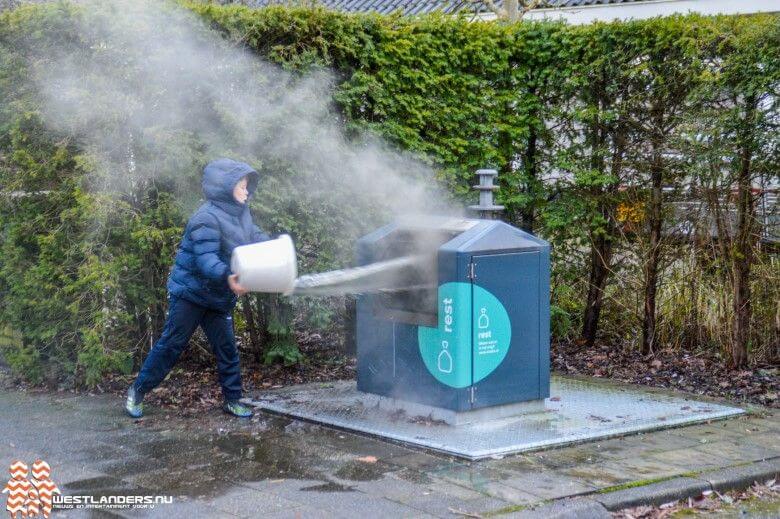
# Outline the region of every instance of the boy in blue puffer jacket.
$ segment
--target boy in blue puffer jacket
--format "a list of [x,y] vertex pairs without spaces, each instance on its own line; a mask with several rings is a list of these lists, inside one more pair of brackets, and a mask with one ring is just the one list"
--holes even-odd
[[242,392],[239,358],[233,330],[232,312],[238,297],[246,293],[229,267],[232,250],[237,246],[271,239],[253,224],[247,201],[257,187],[260,175],[247,164],[224,158],[209,163],[204,169],[202,186],[206,201],[189,219],[167,283],[169,303],[166,322],[161,336],[151,349],[135,381],[129,388],[125,407],[129,415],[136,418],[143,415],[142,402],[144,395],[161,383],[174,365],[198,326],[202,326],[216,357],[219,377],[224,399],[223,410],[235,416],[248,417],[253,413],[239,402]]

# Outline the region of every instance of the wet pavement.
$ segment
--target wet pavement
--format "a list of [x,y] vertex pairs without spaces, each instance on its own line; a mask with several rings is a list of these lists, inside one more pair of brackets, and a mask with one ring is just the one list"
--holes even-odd
[[181,418],[169,409],[148,409],[145,419],[134,421],[124,416],[120,398],[104,395],[41,394],[0,392],[0,462],[7,466],[18,458],[30,464],[38,457],[50,462],[53,479],[65,495],[171,495],[174,503],[157,505],[154,509],[56,511],[52,517],[305,517],[454,517],[458,514],[509,516],[536,503],[565,496],[585,494],[638,481],[648,481],[780,456],[780,416],[768,412],[686,427],[599,441],[565,448],[473,462],[430,453],[282,417],[260,414],[248,422],[228,417],[216,409],[196,418]]

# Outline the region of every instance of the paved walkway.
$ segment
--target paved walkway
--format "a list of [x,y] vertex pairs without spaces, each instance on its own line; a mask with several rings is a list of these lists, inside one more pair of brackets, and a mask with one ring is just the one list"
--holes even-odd
[[764,413],[706,424],[609,440],[549,451],[470,463],[288,419],[261,415],[248,422],[229,418],[216,410],[196,419],[169,416],[164,409],[151,410],[145,419],[135,422],[123,416],[120,399],[104,395],[40,394],[0,392],[0,464],[7,466],[16,458],[30,463],[41,457],[52,465],[52,477],[66,495],[174,495],[174,503],[149,510],[90,511],[56,511],[53,517],[111,516],[220,517],[454,517],[458,514],[510,517],[545,501],[652,482],[676,476],[695,476],[696,472],[780,457],[780,416],[776,413]]

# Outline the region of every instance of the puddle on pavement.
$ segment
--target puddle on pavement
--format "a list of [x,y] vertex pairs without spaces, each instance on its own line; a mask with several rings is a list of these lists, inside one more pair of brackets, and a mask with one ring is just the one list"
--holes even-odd
[[[123,492],[129,487],[150,488],[177,496],[216,496],[243,482],[283,479],[323,481],[321,485],[305,487],[308,491],[343,492],[353,490],[347,482],[377,480],[398,467],[385,463],[368,463],[356,461],[350,451],[350,441],[341,437],[337,446],[331,432],[317,427],[283,418],[272,424],[230,424],[223,428],[209,423],[198,431],[189,425],[180,428],[174,420],[165,425],[166,429],[138,428],[134,437],[129,441],[127,430],[115,435],[107,434],[102,444],[82,450],[81,454],[93,460],[106,477],[72,482],[76,487],[68,489],[102,493],[120,488],[125,480]],[[365,442],[365,438],[355,437],[354,443]]]
[[405,468],[395,473],[395,476],[405,481],[416,484],[429,484],[433,482],[433,480],[428,474],[411,469]]
[[347,462],[333,474],[340,479],[354,481],[369,481],[382,479],[389,469],[382,464],[361,462],[361,461]]
[[68,482],[62,486],[67,490],[80,491],[89,491],[109,487],[120,486],[124,486],[123,480],[108,476],[103,476]]
[[350,492],[355,491],[354,487],[340,484],[333,482],[328,482],[328,483],[306,487],[299,489],[302,491],[335,492]]

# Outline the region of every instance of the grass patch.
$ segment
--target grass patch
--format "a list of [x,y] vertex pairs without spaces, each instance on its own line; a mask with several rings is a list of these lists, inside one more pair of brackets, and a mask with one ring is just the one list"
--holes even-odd
[[698,514],[695,510],[688,508],[681,510],[673,513],[672,517],[678,518],[679,517],[692,517],[698,515]]
[[506,514],[518,512],[525,510],[529,507],[525,505],[516,504],[518,505],[512,505],[496,510],[480,514],[484,517],[493,517]]
[[669,476],[665,477],[653,478],[635,481],[603,488],[596,491],[597,494],[604,494],[617,491],[644,486],[648,485],[673,479],[680,476]]

